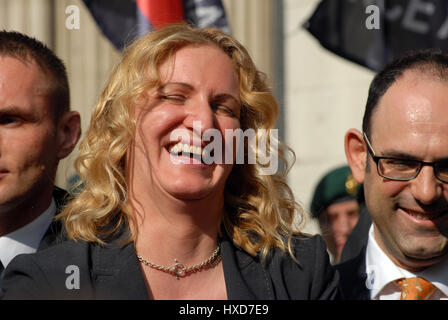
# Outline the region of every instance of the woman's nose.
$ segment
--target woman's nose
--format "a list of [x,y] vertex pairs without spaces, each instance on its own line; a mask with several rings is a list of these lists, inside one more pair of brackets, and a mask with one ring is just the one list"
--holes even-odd
[[208,100],[204,97],[198,97],[190,102],[187,107],[187,115],[184,124],[189,128],[193,130],[195,134],[202,135],[205,130],[209,129],[214,128],[215,123],[215,116],[214,111]]

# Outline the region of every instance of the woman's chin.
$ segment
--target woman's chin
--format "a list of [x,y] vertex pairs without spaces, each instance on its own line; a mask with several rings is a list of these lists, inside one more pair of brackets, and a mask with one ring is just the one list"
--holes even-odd
[[159,179],[161,187],[172,196],[177,199],[184,200],[201,200],[214,195],[215,194],[219,194],[223,195],[226,177],[223,170],[216,170],[213,172],[204,174],[203,172],[198,172],[194,170],[181,170],[177,171],[173,170],[169,175],[167,174]]
[[170,195],[176,199],[183,201],[199,201],[207,198],[210,194],[210,192],[207,192],[203,190],[193,191],[189,190],[191,191],[186,192],[178,191],[170,192]]
[[173,197],[180,200],[186,201],[190,201],[201,200],[206,198],[211,195],[216,187],[210,185],[206,185],[198,183],[195,183],[191,180],[169,186],[166,186],[165,190]]

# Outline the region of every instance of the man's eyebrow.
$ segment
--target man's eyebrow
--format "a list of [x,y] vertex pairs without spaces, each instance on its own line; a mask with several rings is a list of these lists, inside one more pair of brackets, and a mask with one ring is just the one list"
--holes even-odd
[[17,116],[27,118],[32,120],[36,120],[37,118],[35,112],[29,112],[18,106],[14,105],[9,105],[5,107],[0,106],[0,116]]
[[[412,160],[423,161],[420,157],[410,154],[399,151],[393,150],[386,150],[382,152],[380,156],[386,157],[390,157],[399,159]],[[448,156],[440,158],[436,159],[434,160],[436,161],[448,161]]]
[[391,150],[384,150],[380,152],[380,156],[391,157],[405,159],[413,160],[417,160],[417,157],[416,157],[412,155],[401,151]]
[[15,114],[19,115],[27,113],[23,111],[23,109],[18,106],[12,105],[4,107],[0,107],[0,114]]

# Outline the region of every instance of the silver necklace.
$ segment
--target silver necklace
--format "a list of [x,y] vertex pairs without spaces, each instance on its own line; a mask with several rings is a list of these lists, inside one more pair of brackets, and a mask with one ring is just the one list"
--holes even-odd
[[169,267],[158,265],[150,262],[145,259],[141,256],[137,255],[138,260],[142,263],[154,269],[170,274],[174,276],[179,280],[179,277],[183,278],[191,274],[208,269],[217,265],[221,260],[220,249],[219,244],[216,249],[215,249],[210,257],[205,261],[199,264],[188,267],[181,263],[176,259],[174,259],[174,265]]

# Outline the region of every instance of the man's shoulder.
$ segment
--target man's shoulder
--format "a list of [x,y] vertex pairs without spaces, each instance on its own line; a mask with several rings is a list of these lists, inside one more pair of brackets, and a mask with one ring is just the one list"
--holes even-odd
[[[70,298],[70,290],[67,290],[67,280],[72,275],[79,276],[79,281],[87,290],[90,286],[89,257],[89,244],[81,241],[67,241],[37,252],[33,254],[22,254],[18,255],[11,261],[6,270],[2,284],[2,288],[4,292],[4,299],[61,299]],[[91,291],[86,290],[86,298]]]
[[32,261],[38,264],[43,268],[47,267],[51,268],[58,264],[60,260],[61,261],[73,261],[78,263],[84,259],[90,250],[90,246],[89,243],[82,241],[65,240],[57,244],[55,244],[47,248],[40,250],[33,254],[21,254],[17,256],[11,263],[16,259],[18,264],[27,264]]

